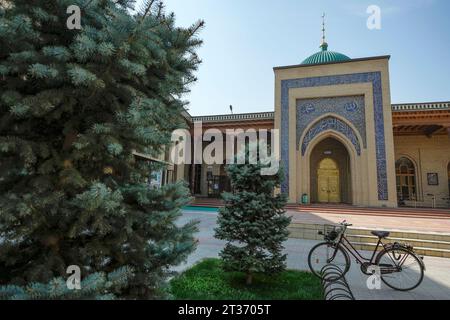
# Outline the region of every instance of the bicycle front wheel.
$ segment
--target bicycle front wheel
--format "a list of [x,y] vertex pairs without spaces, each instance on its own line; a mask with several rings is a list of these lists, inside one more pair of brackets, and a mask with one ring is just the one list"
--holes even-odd
[[[309,253],[308,260],[308,264],[311,272],[322,280],[330,281],[336,281],[342,278],[348,271],[350,267],[350,259],[348,255],[340,246],[333,243],[324,242],[317,245],[313,247]],[[330,274],[324,279],[323,269],[328,265],[333,265],[338,268],[342,272],[334,272]]]
[[424,274],[424,268],[423,263],[417,255],[413,252],[404,248],[391,248],[381,252],[377,259],[377,264],[380,268],[381,275],[381,279],[386,285],[395,290],[402,291],[409,291],[418,287],[423,280]]

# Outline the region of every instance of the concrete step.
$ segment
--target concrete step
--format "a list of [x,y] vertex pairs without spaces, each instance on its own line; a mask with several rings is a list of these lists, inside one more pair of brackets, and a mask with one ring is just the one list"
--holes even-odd
[[220,208],[224,206],[224,202],[222,200],[218,199],[210,198],[212,199],[206,198],[195,198],[189,205],[189,206],[194,207],[199,207]]
[[372,236],[372,230],[385,231],[390,231],[390,238],[411,239],[438,241],[450,242],[450,234],[442,233],[430,232],[418,231],[396,230],[373,229],[367,228],[349,228],[347,232],[348,235],[363,235]]
[[295,211],[301,213],[303,212],[308,213],[312,212],[316,213],[331,214],[343,214],[365,216],[380,216],[403,217],[426,218],[431,219],[450,218],[450,209],[429,209],[407,208],[363,208],[351,206],[326,206],[328,205],[320,206],[308,206],[288,204],[286,207],[287,210]]
[[287,204],[286,207],[303,211],[316,211],[341,212],[348,212],[346,211],[359,212],[379,213],[388,212],[392,212],[412,214],[416,213],[429,214],[443,214],[450,215],[450,208],[408,208],[404,207],[392,208],[370,207],[362,207],[347,205],[307,205],[291,204]]
[[[424,247],[414,247],[414,250],[418,255],[423,256],[429,256],[446,258],[450,258],[450,250]],[[356,243],[352,242],[352,245],[356,248],[354,249],[369,251],[373,251],[376,246],[376,244],[372,243]],[[377,249],[380,251],[382,248]]]
[[[390,238],[411,239],[429,240],[438,241],[450,242],[450,234],[446,233],[427,232],[421,231],[397,230],[388,229],[366,228],[354,228],[352,227],[347,229],[346,235],[355,235],[372,236],[371,232],[374,230],[383,231],[390,231]],[[288,227],[293,230],[298,229],[307,232],[315,232],[324,230],[324,226],[320,224],[297,223],[293,223]]]
[[[384,242],[397,242],[409,244],[413,246],[416,252],[420,255],[440,257],[450,258],[450,234],[426,232],[395,230],[385,230],[391,232],[390,237]],[[348,228],[346,234],[349,241],[359,250],[374,250],[378,239],[370,233],[374,229],[358,228]],[[289,226],[290,236],[292,238],[316,240],[323,240],[324,236],[317,233],[324,230],[324,225],[318,224],[294,223]]]

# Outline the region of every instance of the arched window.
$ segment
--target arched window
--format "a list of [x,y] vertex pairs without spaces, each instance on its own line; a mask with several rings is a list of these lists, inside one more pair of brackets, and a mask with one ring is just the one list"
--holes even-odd
[[417,199],[416,177],[415,168],[413,162],[405,157],[401,157],[396,163],[396,175],[397,189],[397,193],[399,200],[412,200]]

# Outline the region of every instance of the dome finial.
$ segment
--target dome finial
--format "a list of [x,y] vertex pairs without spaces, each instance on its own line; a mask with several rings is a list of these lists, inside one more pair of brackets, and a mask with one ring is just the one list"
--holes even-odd
[[325,38],[325,13],[323,13],[322,18],[322,42],[320,46],[320,48],[323,50],[321,51],[326,51],[328,47],[328,45]]

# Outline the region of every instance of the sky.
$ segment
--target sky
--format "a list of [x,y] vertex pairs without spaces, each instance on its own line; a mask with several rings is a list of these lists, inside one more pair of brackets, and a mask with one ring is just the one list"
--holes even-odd
[[[305,58],[318,51],[321,42],[322,12],[326,13],[326,39],[330,50],[340,52],[352,58],[357,58],[384,55],[391,55],[390,64],[391,103],[450,101],[450,0],[444,0],[252,0],[165,0],[167,10],[175,13],[178,26],[188,26],[201,18],[207,24],[200,34],[205,43],[197,52],[203,61],[197,73],[198,82],[191,86],[191,93],[183,98],[189,102],[188,111],[192,116],[230,113],[229,105],[233,105],[234,113],[274,111],[274,78],[273,67],[300,64]],[[381,8],[381,30],[371,30],[367,29],[367,9],[372,4]]]

